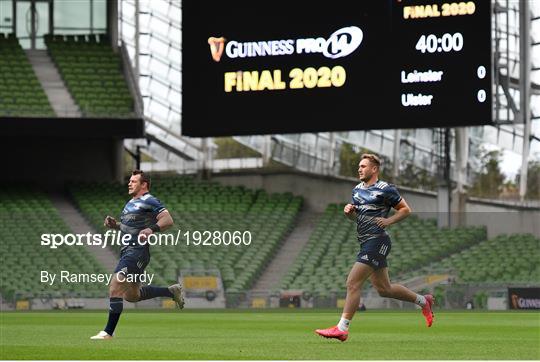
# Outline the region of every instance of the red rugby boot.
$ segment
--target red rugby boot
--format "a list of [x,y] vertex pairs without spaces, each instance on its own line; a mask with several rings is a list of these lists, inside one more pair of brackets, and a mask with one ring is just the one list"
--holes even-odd
[[314,332],[321,336],[327,338],[333,338],[338,339],[343,342],[347,340],[349,332],[347,331],[342,331],[336,326],[325,329],[318,329]]
[[434,318],[434,314],[432,310],[432,307],[435,301],[435,299],[432,295],[428,294],[424,296],[426,300],[426,304],[422,309],[422,313],[424,316],[426,320],[427,327],[431,327],[433,323]]

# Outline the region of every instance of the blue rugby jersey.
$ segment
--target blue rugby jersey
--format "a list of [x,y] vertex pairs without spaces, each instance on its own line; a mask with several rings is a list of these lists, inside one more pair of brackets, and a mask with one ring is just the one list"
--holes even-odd
[[363,181],[355,187],[352,192],[352,203],[355,207],[357,215],[357,223],[358,241],[362,243],[370,239],[380,236],[381,234],[386,235],[386,231],[375,223],[374,218],[379,217],[387,218],[390,209],[397,205],[402,199],[396,187],[383,181],[378,180],[372,186],[366,186]]
[[[143,246],[137,244],[137,238],[140,231],[156,223],[157,221],[157,215],[165,209],[164,205],[156,198],[149,193],[146,193],[139,198],[128,201],[122,211],[120,219],[121,221],[120,229],[122,233],[132,235],[128,242],[137,248],[142,247],[148,247],[147,244]],[[122,250],[126,248],[128,246],[122,246]]]

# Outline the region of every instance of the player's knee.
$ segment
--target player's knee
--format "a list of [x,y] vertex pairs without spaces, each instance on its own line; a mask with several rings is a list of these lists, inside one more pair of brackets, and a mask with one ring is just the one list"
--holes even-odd
[[137,297],[135,297],[131,295],[126,295],[124,299],[128,302],[134,303],[139,301],[139,298]]
[[134,303],[140,301],[140,294],[137,292],[126,292],[124,296],[124,299],[129,302]]
[[112,297],[123,297],[124,291],[124,285],[115,278],[113,278],[109,286],[109,296]]
[[112,297],[123,297],[123,290],[122,288],[117,286],[112,286],[112,284],[109,288],[109,296]]
[[355,280],[347,280],[346,284],[347,292],[356,292],[360,290],[361,285],[362,284]]
[[377,286],[375,287],[379,295],[379,296],[384,297],[390,297],[391,295],[391,288],[390,288],[386,286]]

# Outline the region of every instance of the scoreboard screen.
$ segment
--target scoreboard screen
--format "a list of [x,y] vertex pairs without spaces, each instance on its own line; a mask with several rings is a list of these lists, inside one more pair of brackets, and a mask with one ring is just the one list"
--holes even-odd
[[414,127],[444,127],[488,124],[492,122],[491,10],[489,1],[458,2],[405,0],[352,1],[336,0],[324,4],[303,0],[244,1],[233,0],[225,2],[184,1],[182,12],[182,134],[190,136],[213,136],[403,128]]

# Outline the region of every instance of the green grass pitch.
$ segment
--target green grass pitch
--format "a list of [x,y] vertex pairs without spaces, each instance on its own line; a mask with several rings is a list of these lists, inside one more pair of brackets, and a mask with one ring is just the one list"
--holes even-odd
[[405,359],[409,360],[470,359],[480,360],[517,359],[540,360],[540,312],[476,312],[472,311],[452,312],[438,311],[433,328],[426,328],[420,311],[370,311],[358,313],[352,323],[348,341],[327,340],[315,335],[313,330],[334,325],[340,316],[340,311],[281,310],[257,311],[153,311],[143,312],[127,310],[122,316],[114,340],[92,341],[88,338],[103,328],[106,317],[105,311],[33,312],[4,312],[0,314],[0,359],[118,359],[243,360],[295,360],[303,359],[318,360]]

